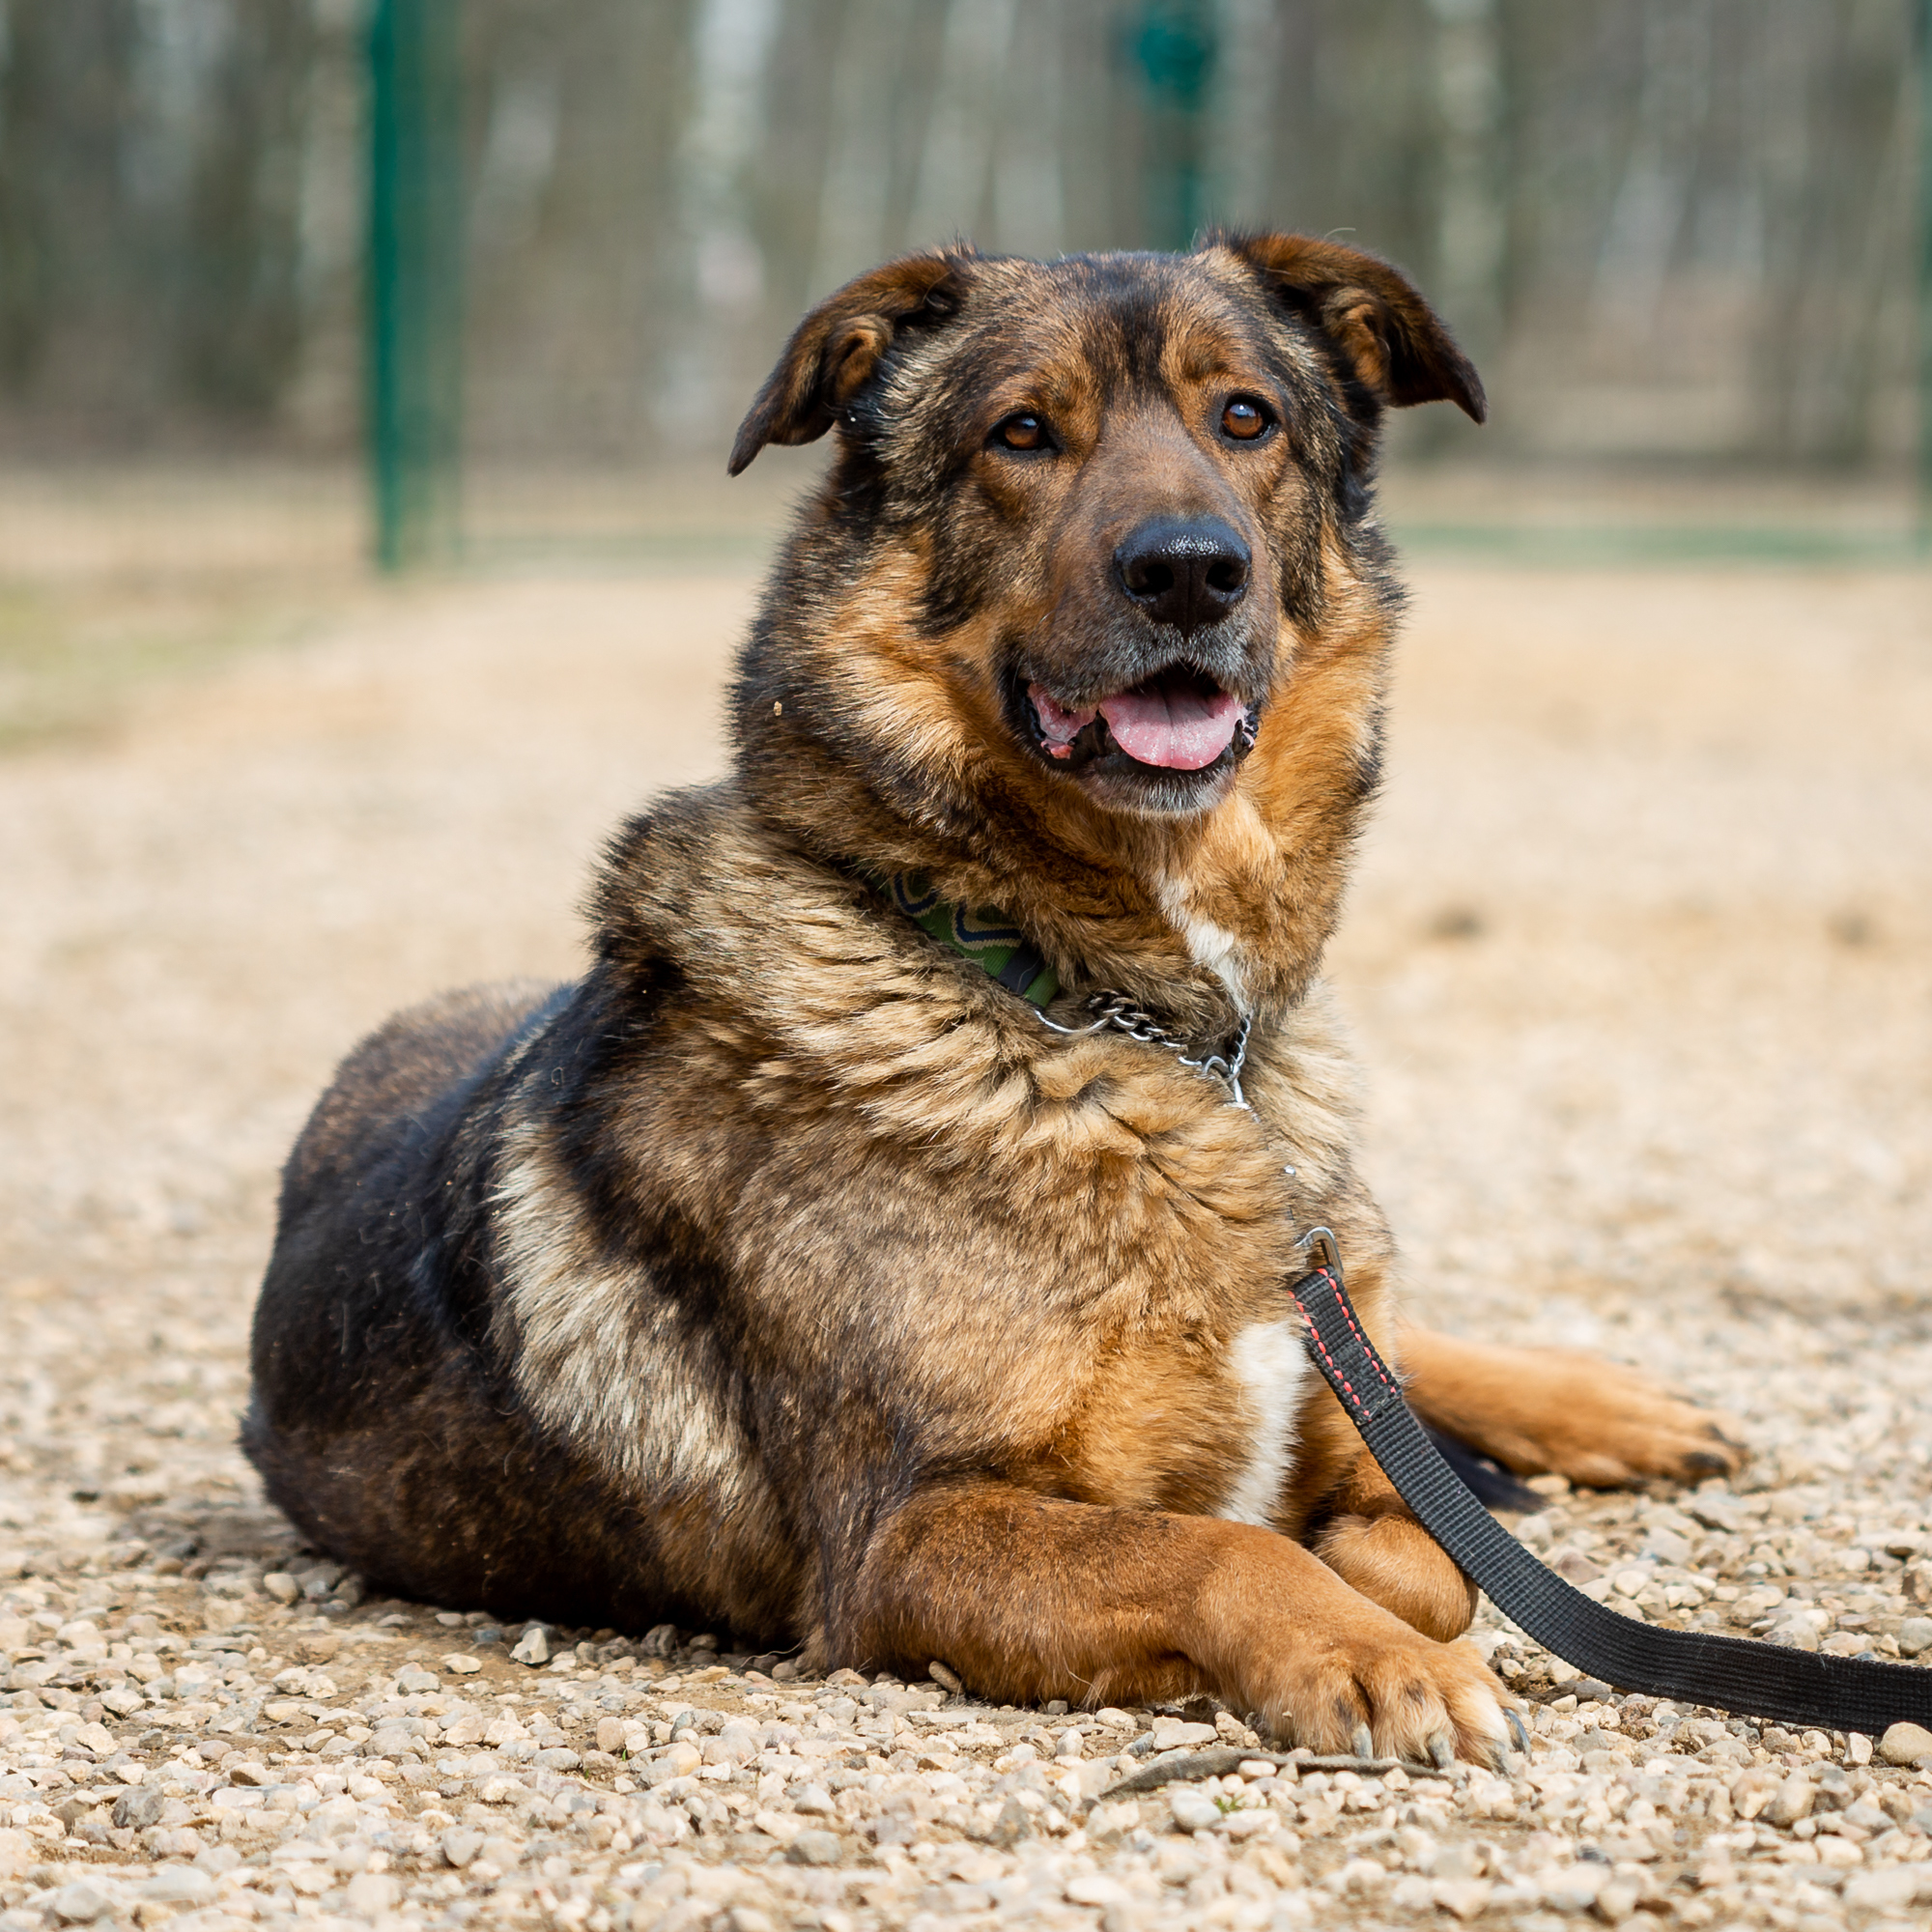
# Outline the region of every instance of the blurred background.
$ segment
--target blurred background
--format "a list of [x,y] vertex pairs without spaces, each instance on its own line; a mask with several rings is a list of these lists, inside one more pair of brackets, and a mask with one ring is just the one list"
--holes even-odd
[[1485,372],[1496,413],[1482,432],[1438,410],[1400,425],[1395,513],[1419,541],[1795,547],[1896,547],[1913,533],[1916,473],[1931,473],[1932,236],[1924,0],[0,0],[0,442],[10,464],[140,495],[138,469],[185,516],[193,487],[246,477],[232,515],[298,522],[316,551],[365,540],[359,478],[373,461],[389,558],[561,550],[741,550],[774,506],[765,478],[726,497],[719,473],[731,428],[795,316],[844,278],[895,251],[957,236],[1013,252],[1181,246],[1208,222],[1279,225],[1348,238],[1404,265],[1443,310]]

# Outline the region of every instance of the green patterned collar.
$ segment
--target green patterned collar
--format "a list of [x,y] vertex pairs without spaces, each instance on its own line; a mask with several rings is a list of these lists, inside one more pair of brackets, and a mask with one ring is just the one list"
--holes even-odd
[[977,964],[1001,986],[1041,1009],[1060,991],[1057,975],[1037,947],[997,909],[969,909],[944,902],[923,873],[913,871],[888,875],[867,871],[863,875],[895,909],[952,951]]

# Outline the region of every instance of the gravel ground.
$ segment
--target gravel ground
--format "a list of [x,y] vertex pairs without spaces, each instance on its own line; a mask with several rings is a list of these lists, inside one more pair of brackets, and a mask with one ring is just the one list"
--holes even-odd
[[[799,1679],[785,1660],[724,1655],[708,1632],[543,1632],[367,1596],[269,1512],[232,1440],[277,1163],[335,1057],[384,1010],[440,984],[575,965],[574,902],[599,835],[637,797],[716,766],[715,685],[753,586],[734,579],[472,583],[355,599],[305,641],[149,698],[109,739],[0,761],[0,1051],[9,1073],[0,1150],[0,1932],[75,1923],[554,1924],[567,1927],[1231,1926],[1618,1923],[1828,1928],[1925,1923],[1932,1890],[1932,1740],[1804,1736],[1631,1696],[1577,1676],[1485,1611],[1476,1639],[1534,1708],[1534,1748],[1509,1777],[1280,1760],[1224,1711],[990,1710],[934,1684]],[[1549,1497],[1520,1530],[1568,1576],[1628,1614],[1845,1653],[1932,1657],[1932,1449],[1923,1257],[1932,1227],[1932,601],[1923,576],[1520,573],[1425,565],[1398,704],[1391,783],[1335,969],[1358,1025],[1371,1090],[1370,1167],[1405,1238],[1417,1311],[1465,1331],[1584,1344],[1650,1363],[1740,1418],[1754,1458],[1740,1479],[1684,1494]],[[1198,1775],[1162,1788],[1116,1790],[1173,1751]]]

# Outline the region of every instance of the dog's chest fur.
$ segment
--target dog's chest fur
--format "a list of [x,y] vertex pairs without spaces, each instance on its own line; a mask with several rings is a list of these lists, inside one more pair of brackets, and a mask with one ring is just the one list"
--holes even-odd
[[[673,980],[635,1046],[563,1068],[537,1046],[497,1165],[497,1334],[530,1405],[637,1494],[701,1493],[752,1531],[799,1467],[828,1459],[985,1468],[1079,1499],[1270,1521],[1292,1465],[1306,1366],[1282,1288],[1296,1205],[1317,1198],[1347,1147],[1347,1072],[1315,1005],[1258,1046],[1247,1112],[1160,1047],[1111,1036],[1071,1040],[898,918],[716,809],[673,838],[653,828],[621,862],[636,922],[630,969]],[[787,1390],[782,1412],[749,1413],[746,1391],[768,1380]],[[604,1117],[586,1137],[583,1106]]]

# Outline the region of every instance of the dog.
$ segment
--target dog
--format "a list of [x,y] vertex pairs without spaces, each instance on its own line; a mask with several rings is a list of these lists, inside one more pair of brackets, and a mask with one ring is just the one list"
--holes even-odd
[[1042,264],[951,247],[899,259],[842,287],[803,320],[743,422],[729,465],[835,432],[837,452],[778,558],[731,684],[732,775],[661,799],[615,836],[593,892],[594,961],[579,983],[459,991],[396,1017],[351,1054],[293,1150],[257,1316],[244,1442],[272,1497],[314,1544],[394,1593],[580,1626],[721,1628],[818,1669],[950,1670],[989,1699],[1098,1706],[1208,1695],[1314,1748],[1498,1762],[1515,1701],[1465,1642],[1474,1591],[1402,1504],[1308,1363],[1284,1290],[1316,1225],[1335,1231],[1358,1312],[1427,1422],[1504,1468],[1605,1484],[1729,1470],[1737,1454],[1708,1416],[1602,1360],[1479,1345],[1402,1325],[1390,1233],[1354,1164],[1351,1073],[1321,966],[1378,766],[1398,589],[1371,494],[1384,412],[1443,399],[1483,419],[1479,377],[1411,283],[1380,259],[1329,242],[1269,234],[1213,237],[1186,255],[1098,254]]

